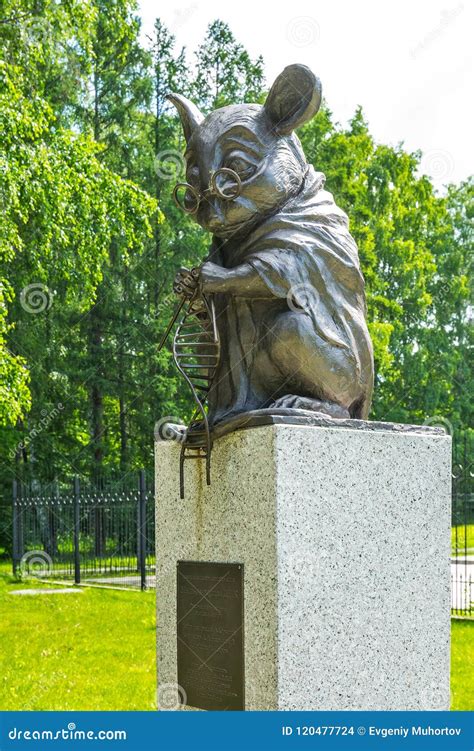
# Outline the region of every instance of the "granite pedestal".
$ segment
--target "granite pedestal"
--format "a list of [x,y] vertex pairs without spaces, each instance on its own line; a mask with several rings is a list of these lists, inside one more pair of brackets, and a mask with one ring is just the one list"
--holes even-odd
[[[208,708],[244,708],[250,710],[434,710],[449,709],[450,545],[450,437],[429,431],[335,427],[278,424],[237,431],[217,439],[212,452],[212,485],[206,486],[203,462],[186,461],[184,501],[179,498],[179,444],[163,442],[156,443],[156,523],[158,630],[158,703],[160,709]],[[212,563],[235,564],[232,568],[199,568],[199,564]],[[227,695],[219,702],[219,691]]]

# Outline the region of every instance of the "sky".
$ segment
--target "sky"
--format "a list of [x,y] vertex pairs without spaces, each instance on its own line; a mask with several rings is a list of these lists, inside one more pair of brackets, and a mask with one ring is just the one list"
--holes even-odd
[[287,64],[298,62],[308,65],[321,79],[325,98],[337,123],[346,124],[359,104],[362,108],[376,141],[389,144],[404,143],[406,150],[423,150],[421,171],[429,175],[438,189],[447,183],[461,181],[474,172],[472,151],[474,45],[471,40],[474,24],[474,4],[468,0],[400,0],[388,2],[372,0],[292,0],[282,3],[253,0],[172,0],[166,3],[155,0],[139,0],[144,34],[151,33],[155,17],[160,17],[175,36],[177,51],[185,45],[192,63],[194,51],[202,41],[209,23],[218,18],[228,23],[237,40],[244,45],[252,57],[264,56],[267,87]]

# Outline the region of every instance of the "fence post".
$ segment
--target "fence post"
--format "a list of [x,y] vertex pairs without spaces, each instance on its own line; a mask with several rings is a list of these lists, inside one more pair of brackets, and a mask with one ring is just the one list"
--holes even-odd
[[13,570],[15,574],[18,569],[18,563],[20,563],[24,553],[23,515],[24,511],[20,503],[26,496],[23,484],[21,480],[18,482],[14,479],[13,490],[13,551]]
[[12,509],[12,552],[13,570],[13,574],[16,575],[17,571],[19,546],[18,523],[18,513],[17,498],[18,488],[16,479],[13,480],[12,493],[13,502]]
[[140,574],[141,590],[146,589],[146,481],[145,470],[141,469],[139,475],[139,496],[138,519],[138,563]]
[[76,475],[74,478],[74,580],[76,585],[80,584],[80,546],[79,548],[80,540],[80,486],[79,479]]

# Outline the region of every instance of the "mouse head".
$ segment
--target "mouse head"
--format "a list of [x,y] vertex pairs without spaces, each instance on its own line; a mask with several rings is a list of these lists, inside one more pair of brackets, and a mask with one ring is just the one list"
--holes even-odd
[[276,79],[263,106],[255,104],[243,104],[227,106],[212,112],[205,118],[194,104],[179,94],[170,94],[169,98],[178,110],[187,144],[186,153],[186,183],[177,184],[174,194],[176,202],[204,228],[219,237],[243,236],[264,217],[273,212],[299,191],[307,166],[303,151],[294,129],[311,119],[318,111],[321,100],[321,85],[319,79],[304,65],[290,65]]

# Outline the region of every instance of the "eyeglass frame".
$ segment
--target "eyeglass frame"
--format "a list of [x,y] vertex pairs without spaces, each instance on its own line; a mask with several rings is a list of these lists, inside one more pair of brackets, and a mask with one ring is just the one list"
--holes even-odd
[[[242,189],[242,182],[240,177],[237,172],[229,168],[223,167],[215,171],[210,175],[209,186],[206,190],[201,193],[198,189],[188,183],[181,182],[176,184],[173,190],[173,199],[178,208],[189,214],[196,214],[203,199],[208,195],[216,195],[222,200],[228,201],[236,199],[240,196]],[[231,195],[225,194],[218,186],[216,182],[216,178],[223,175],[230,175],[235,181],[237,190]],[[181,187],[191,191],[196,200],[196,204],[194,208],[188,209],[178,201],[177,192]]]

